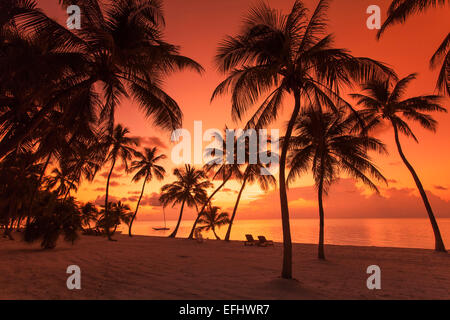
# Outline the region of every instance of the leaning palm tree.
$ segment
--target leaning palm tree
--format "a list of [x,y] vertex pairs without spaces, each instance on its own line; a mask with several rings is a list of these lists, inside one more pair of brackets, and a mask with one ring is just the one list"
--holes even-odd
[[207,231],[212,230],[217,240],[220,240],[220,238],[217,234],[215,230],[229,223],[229,214],[225,212],[220,212],[220,207],[214,206],[209,205],[207,209],[203,212],[199,220],[200,225],[197,229]]
[[416,78],[416,74],[411,74],[395,83],[389,80],[383,82],[379,81],[371,82],[364,86],[363,90],[364,94],[352,94],[352,97],[358,99],[358,105],[365,107],[360,112],[360,116],[366,123],[366,130],[370,130],[383,124],[387,123],[393,127],[394,133],[395,141],[400,157],[410,172],[420,193],[429,217],[433,230],[435,238],[435,251],[446,251],[437,222],[425,191],[418,175],[411,164],[407,159],[404,153],[400,142],[399,133],[403,133],[405,136],[413,138],[417,143],[418,141],[407,122],[408,120],[416,122],[427,130],[436,131],[437,123],[428,113],[433,112],[446,112],[446,110],[439,102],[441,97],[434,95],[419,96],[401,100],[409,83]]
[[[111,167],[107,179],[105,200],[105,204],[104,208],[105,212],[105,220],[109,220],[108,213],[109,209],[108,205],[109,187],[111,176],[113,172],[116,162],[120,159],[125,167],[126,170],[128,170],[128,163],[132,158],[133,154],[135,153],[134,146],[138,146],[139,142],[138,138],[126,137],[129,133],[128,129],[119,124],[114,129],[110,136],[107,139],[107,144],[110,145],[110,150],[106,159],[106,163],[111,162]],[[107,235],[109,240],[112,240],[109,233],[109,229],[106,229]]]
[[263,102],[249,121],[248,127],[258,129],[264,127],[277,118],[287,95],[294,95],[294,105],[285,134],[286,142],[283,146],[280,158],[279,185],[284,247],[282,273],[282,278],[292,278],[292,250],[285,170],[288,147],[295,121],[309,95],[318,95],[325,105],[332,99],[339,100],[339,88],[374,77],[383,77],[393,71],[380,63],[368,58],[355,58],[347,50],[334,48],[332,35],[326,35],[326,12],[329,4],[328,0],[320,0],[314,12],[310,15],[302,0],[296,0],[290,13],[283,14],[263,3],[253,8],[246,18],[241,33],[235,36],[228,36],[220,45],[216,59],[218,68],[229,76],[215,89],[212,99],[231,90],[232,98],[232,117],[239,121],[249,109],[263,97]]
[[[261,161],[261,156],[268,150],[261,150],[262,145],[259,136],[252,140],[251,136],[257,136],[256,131],[254,131],[249,135],[249,139],[247,141],[245,133],[237,137],[237,145],[235,159],[238,162],[244,159],[239,160],[239,156],[245,159],[246,167],[243,173],[236,177],[241,184],[236,200],[226,235],[224,240],[229,242],[231,235],[231,231],[237,211],[243,192],[248,185],[256,182],[259,184],[261,191],[267,191],[272,186],[276,185],[276,178],[272,175],[268,169],[268,164],[263,164]],[[241,156],[245,155],[245,157]]]
[[218,131],[214,136],[218,144],[205,150],[205,152],[209,158],[203,168],[206,173],[215,172],[211,179],[213,181],[217,179],[222,181],[218,187],[211,193],[207,200],[203,205],[197,216],[190,233],[188,239],[193,239],[196,227],[203,212],[211,202],[213,197],[233,178],[238,179],[242,179],[242,173],[240,169],[242,165],[237,163],[237,141],[235,136],[234,139],[234,148],[233,161],[227,161],[228,154],[227,153],[227,138],[228,129],[225,127],[224,133],[219,135]]
[[[74,4],[79,6],[83,15],[83,27],[79,30],[69,30],[52,19],[39,9],[35,0],[7,0],[0,3],[0,13],[1,43],[8,49],[6,57],[0,63],[0,94],[11,92],[16,95],[12,98],[0,102],[8,104],[8,108],[14,109],[27,119],[27,125],[20,124],[8,132],[0,141],[0,158],[18,146],[35,131],[49,112],[58,106],[64,106],[64,113],[70,121],[79,110],[80,102],[83,102],[83,110],[95,115],[94,110],[100,110],[100,122],[106,121],[112,128],[114,121],[114,116],[122,98],[130,97],[134,99],[147,117],[152,118],[158,126],[172,130],[181,126],[182,112],[176,101],[166,93],[161,85],[168,76],[177,71],[190,69],[196,72],[202,72],[202,67],[193,60],[181,55],[178,47],[167,42],[163,37],[165,24],[161,0],[120,0],[109,3],[98,0],[61,0],[64,9]],[[22,50],[13,45],[20,41],[24,47],[36,47],[40,50]],[[26,89],[11,91],[11,87],[17,88],[21,83],[20,79],[30,86],[21,85]],[[7,72],[7,70],[20,70],[20,72]],[[14,108],[19,102],[21,108]]]
[[[430,8],[434,8],[440,6],[445,6],[446,4],[450,4],[450,0],[393,0],[388,10],[388,17],[377,34],[378,40],[386,30],[386,29],[396,24],[405,22],[410,16],[420,12],[423,12]],[[450,32],[446,37],[433,56],[430,61],[430,67],[435,68],[439,63],[442,64],[437,83],[437,88],[444,94],[450,95]]]
[[134,155],[140,160],[133,161],[129,171],[133,172],[137,170],[139,171],[133,176],[132,181],[137,182],[144,178],[144,180],[140,196],[137,204],[136,209],[131,219],[129,226],[129,236],[132,237],[132,225],[136,217],[142,197],[144,193],[146,182],[150,182],[154,177],[159,180],[163,179],[166,172],[164,168],[156,163],[166,158],[166,155],[162,154],[157,154],[159,153],[158,148],[154,147],[152,148],[145,148],[143,154],[138,152]]
[[172,206],[179,204],[181,204],[180,212],[177,224],[173,232],[169,236],[170,238],[174,238],[178,231],[182,218],[184,208],[185,204],[189,207],[198,207],[199,204],[204,204],[207,200],[207,193],[206,189],[212,186],[212,183],[206,180],[206,175],[203,170],[199,170],[190,165],[185,165],[185,167],[180,169],[174,169],[173,173],[177,179],[174,183],[164,185],[161,189],[160,201],[165,207],[172,202]]
[[343,111],[337,112],[322,112],[321,107],[311,106],[300,115],[295,124],[290,150],[289,161],[290,171],[288,177],[288,184],[292,183],[297,178],[307,171],[312,170],[318,192],[318,200],[320,224],[318,252],[319,259],[325,259],[324,244],[324,218],[323,195],[327,195],[329,189],[332,183],[338,179],[341,172],[361,181],[374,191],[379,192],[377,187],[366,174],[368,173],[379,181],[387,182],[383,176],[373,164],[368,154],[369,151],[386,152],[383,144],[376,139],[365,135],[358,135],[350,133],[354,126],[354,116],[348,118]]
[[[241,197],[246,186],[254,183],[258,183],[262,191],[267,191],[272,186],[276,185],[276,178],[272,175],[267,172],[266,166],[260,163],[255,164],[248,164],[240,180],[241,186],[237,196],[236,200],[231,217],[225,237],[224,241],[229,241],[231,236],[231,232],[235,217],[236,217],[237,210],[240,203]],[[266,173],[267,174],[262,174],[262,170]]]

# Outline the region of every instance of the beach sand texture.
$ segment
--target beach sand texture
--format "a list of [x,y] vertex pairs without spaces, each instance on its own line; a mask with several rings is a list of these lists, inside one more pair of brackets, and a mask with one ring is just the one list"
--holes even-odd
[[[436,253],[432,250],[341,246],[326,246],[327,261],[318,261],[316,245],[293,244],[293,275],[298,280],[293,281],[280,279],[282,244],[276,243],[274,247],[247,247],[238,241],[226,242],[207,239],[203,244],[188,240],[138,236],[132,238],[122,235],[115,237],[120,241],[110,242],[102,237],[83,237],[73,246],[60,241],[57,248],[51,251],[42,251],[38,244],[29,245],[21,241],[0,240],[0,299],[450,299],[450,254]],[[81,269],[81,290],[68,290],[66,286],[67,277],[66,270],[69,265],[78,265]],[[381,290],[368,290],[366,284],[369,275],[365,271],[369,265],[378,265],[381,269]]]

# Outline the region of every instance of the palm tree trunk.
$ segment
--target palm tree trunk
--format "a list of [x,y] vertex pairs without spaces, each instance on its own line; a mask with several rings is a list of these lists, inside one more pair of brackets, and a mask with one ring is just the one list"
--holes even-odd
[[47,157],[45,164],[42,170],[36,186],[33,191],[30,201],[28,213],[28,216],[26,222],[26,226],[28,226],[29,225],[32,213],[32,208],[36,194],[38,190],[44,176],[47,168],[51,159],[52,153],[51,151]]
[[234,207],[231,219],[230,220],[227,232],[224,240],[229,242],[230,238],[232,225],[236,214],[239,202],[247,181],[247,175],[244,179],[243,183],[240,190]]
[[132,231],[131,233],[132,227],[132,225],[136,217],[139,207],[144,191],[147,179],[148,179],[148,175],[147,175],[144,180],[143,187],[142,185],[142,190],[137,204],[135,212],[130,222],[129,227],[129,237],[132,237]]
[[[114,159],[108,176],[107,181],[106,189],[105,202],[105,222],[108,224],[108,204],[109,186],[110,180],[116,161],[116,159]],[[112,241],[111,235],[110,232],[109,227],[107,224],[106,229],[106,231],[108,239],[108,240]]]
[[68,190],[65,195],[64,200],[65,201],[70,194],[71,189],[75,182],[76,178],[72,179],[72,180],[69,185]]
[[435,250],[441,252],[446,252],[446,251],[437,222],[428,199],[426,193],[418,176],[411,164],[409,163],[404,154],[400,143],[399,138],[398,130],[396,125],[393,121],[392,123],[394,130],[396,143],[400,156],[413,177],[421,196],[428,214],[431,223],[435,238]]
[[318,194],[319,216],[319,220],[320,218],[319,227],[319,237],[318,254],[318,258],[322,260],[325,260],[324,246],[324,218],[323,197],[323,181],[324,177],[322,172],[320,179],[318,190]]
[[215,228],[213,225],[212,230],[217,240],[221,240],[219,236],[216,234]]
[[292,243],[291,239],[289,213],[286,185],[286,176],[285,172],[286,162],[289,144],[293,129],[300,110],[300,93],[298,90],[294,90],[295,106],[285,134],[285,140],[282,146],[282,150],[280,160],[279,184],[280,194],[280,200],[282,221],[283,239],[283,261],[281,278],[292,279]]
[[201,211],[198,214],[192,228],[190,233],[188,239],[193,239],[194,232],[199,219],[203,213],[206,207],[211,201],[211,200],[214,196],[228,181],[231,177],[231,175],[229,175],[217,189],[213,192],[205,203],[202,207]]
[[185,204],[185,201],[184,199],[181,207],[178,221],[176,227],[172,233],[167,237],[171,238],[175,238],[176,235],[181,222],[184,206]]

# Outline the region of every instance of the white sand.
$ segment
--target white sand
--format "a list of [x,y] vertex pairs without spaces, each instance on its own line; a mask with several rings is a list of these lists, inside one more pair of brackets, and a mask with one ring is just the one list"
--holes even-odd
[[[316,260],[316,246],[295,244],[293,270],[296,281],[280,279],[282,247],[280,243],[272,247],[245,247],[241,241],[228,243],[210,240],[202,244],[189,240],[136,236],[131,239],[126,236],[117,236],[118,242],[110,242],[100,237],[84,237],[74,246],[61,242],[54,251],[42,251],[37,244],[31,246],[20,241],[0,240],[0,299],[450,299],[450,254],[439,254],[430,250],[340,246],[326,246],[327,262]],[[366,268],[373,264],[380,265],[382,273],[382,290],[369,291],[366,286]],[[73,264],[80,266],[82,273],[82,290],[69,291],[66,286],[66,268]]]

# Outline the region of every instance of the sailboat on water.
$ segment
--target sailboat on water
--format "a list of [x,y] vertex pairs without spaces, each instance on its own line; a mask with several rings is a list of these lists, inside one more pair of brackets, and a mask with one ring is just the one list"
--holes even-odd
[[164,231],[169,230],[171,229],[166,227],[166,222],[165,209],[163,206],[164,222],[164,227],[153,227],[153,230],[158,231]]

